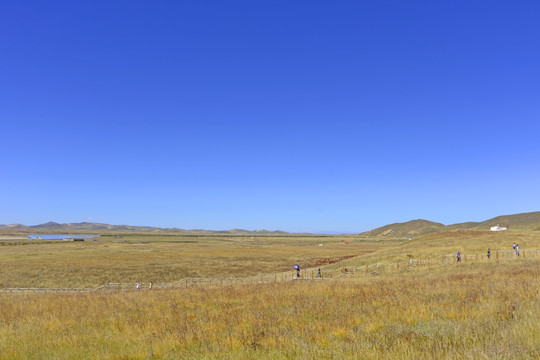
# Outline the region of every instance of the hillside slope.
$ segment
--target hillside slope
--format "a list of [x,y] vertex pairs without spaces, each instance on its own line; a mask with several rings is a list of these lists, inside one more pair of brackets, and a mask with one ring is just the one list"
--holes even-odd
[[499,216],[482,222],[466,222],[449,225],[423,220],[413,220],[408,222],[391,224],[359,234],[362,236],[375,237],[416,237],[432,233],[447,231],[487,230],[491,227],[497,225],[505,226],[514,229],[528,229],[540,227],[540,211],[533,212]]
[[533,227],[540,226],[540,211],[536,212],[533,212],[510,215],[499,216],[485,221],[479,224],[480,227],[490,227],[499,224],[502,226],[507,226],[510,228],[516,227],[517,228],[528,228]]
[[360,234],[364,236],[384,236],[404,238],[405,237],[417,237],[426,234],[442,231],[444,230],[445,226],[444,224],[443,224],[420,219],[402,223],[396,223],[388,225]]

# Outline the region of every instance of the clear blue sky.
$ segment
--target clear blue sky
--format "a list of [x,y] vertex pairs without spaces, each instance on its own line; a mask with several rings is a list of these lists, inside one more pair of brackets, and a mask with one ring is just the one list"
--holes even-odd
[[390,223],[422,218],[447,224],[468,221],[480,221],[499,215],[540,210],[540,2],[536,1],[106,1],[7,1],[0,4],[0,224],[87,221],[180,228],[229,229],[235,228],[319,232],[360,232]]

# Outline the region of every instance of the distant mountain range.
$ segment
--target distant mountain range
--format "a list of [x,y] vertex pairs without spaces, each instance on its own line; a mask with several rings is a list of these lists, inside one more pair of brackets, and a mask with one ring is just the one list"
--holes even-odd
[[400,238],[407,237],[415,237],[435,232],[473,230],[488,230],[489,228],[498,224],[503,227],[522,229],[540,227],[540,211],[534,212],[500,216],[481,222],[469,222],[447,225],[435,222],[420,219],[407,222],[390,224],[376,229],[365,232],[359,235],[369,237],[396,237]]
[[[186,230],[175,228],[162,228],[146,226],[113,225],[93,222],[69,223],[62,224],[54,222],[50,222],[29,227],[21,224],[0,225],[0,229],[4,232],[22,232],[26,233],[37,232],[87,233],[124,233],[128,232],[141,233],[201,235],[289,235],[290,233],[279,231],[233,229],[220,231],[196,229],[192,230]],[[415,237],[436,232],[470,230],[487,230],[492,226],[499,224],[510,228],[540,228],[540,211],[510,215],[500,216],[481,222],[468,222],[448,225],[420,219],[402,223],[394,223],[359,234],[367,237]]]
[[91,222],[71,223],[64,223],[48,222],[43,224],[28,226],[20,224],[0,225],[0,229],[22,232],[65,232],[69,233],[73,232],[82,233],[80,232],[99,233],[123,233],[127,232],[140,233],[160,233],[187,234],[244,235],[282,235],[290,233],[282,231],[252,230],[236,229],[219,231],[198,229],[190,230],[186,230],[175,228],[164,228],[145,226],[115,225]]

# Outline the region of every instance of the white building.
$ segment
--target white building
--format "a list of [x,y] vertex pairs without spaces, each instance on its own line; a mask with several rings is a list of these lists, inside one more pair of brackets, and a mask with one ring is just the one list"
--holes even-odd
[[507,227],[500,227],[498,223],[497,225],[490,228],[491,231],[502,231],[507,230]]

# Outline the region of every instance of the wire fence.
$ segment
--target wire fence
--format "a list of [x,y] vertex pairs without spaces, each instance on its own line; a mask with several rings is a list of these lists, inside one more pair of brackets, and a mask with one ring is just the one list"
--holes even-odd
[[250,277],[222,277],[200,278],[185,278],[175,282],[169,283],[107,283],[94,288],[49,288],[27,287],[11,287],[0,289],[0,293],[88,293],[101,292],[105,293],[131,291],[146,291],[155,289],[186,288],[196,286],[220,286],[242,284],[257,284],[283,282],[303,280],[325,280],[356,276],[369,276],[392,272],[403,272],[435,267],[464,264],[496,262],[521,259],[526,260],[534,260],[540,257],[540,250],[520,250],[518,254],[515,250],[493,250],[489,257],[485,254],[461,254],[459,261],[456,254],[445,254],[429,259],[410,259],[406,261],[393,263],[387,262],[378,262],[374,264],[358,266],[345,266],[330,270],[320,268],[306,269],[299,271],[294,270],[280,273],[261,274]]

